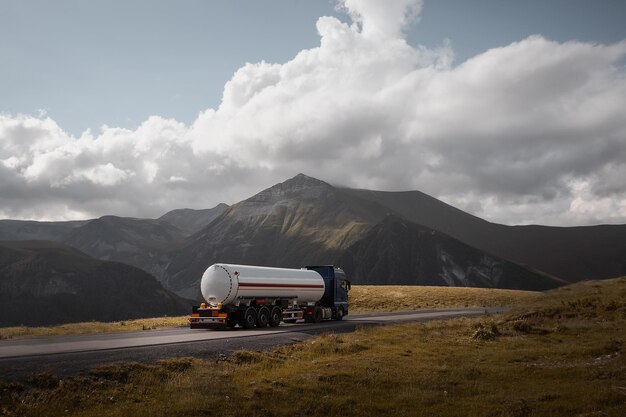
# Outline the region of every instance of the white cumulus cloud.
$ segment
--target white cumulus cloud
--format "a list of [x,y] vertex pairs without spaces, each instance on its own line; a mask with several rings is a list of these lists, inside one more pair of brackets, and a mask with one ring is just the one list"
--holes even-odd
[[237,70],[225,86],[220,107],[202,111],[191,125],[153,115],[134,130],[104,126],[97,134],[86,130],[80,137],[71,136],[44,113],[35,116],[0,114],[0,217],[61,219],[112,214],[153,217],[176,207],[208,207],[223,201],[232,203],[300,172],[346,186],[392,190],[418,189],[491,220],[509,223],[583,224],[626,221],[626,117],[626,73],[623,62],[626,55],[626,40],[612,45],[551,41],[538,35],[482,53],[455,65],[452,46],[445,41],[436,49],[408,44],[402,34],[407,25],[417,22],[423,2],[412,0],[378,1],[344,0],[340,5],[352,19],[345,23],[333,17],[321,17],[317,23],[320,46],[302,51],[286,63],[247,63]]

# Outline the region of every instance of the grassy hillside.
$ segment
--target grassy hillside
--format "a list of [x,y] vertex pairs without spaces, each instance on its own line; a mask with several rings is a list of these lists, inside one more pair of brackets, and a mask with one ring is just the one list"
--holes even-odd
[[[539,296],[539,292],[477,288],[450,287],[408,286],[353,286],[350,295],[350,313],[361,313],[381,311],[391,311],[454,307],[482,306],[486,307],[503,306],[511,306]],[[0,339],[11,339],[29,337],[37,337],[102,333],[148,330],[187,325],[187,316],[163,317],[107,322],[96,322],[74,323],[52,326],[35,327],[21,326],[0,328]]]
[[626,277],[607,281],[583,283],[532,297],[509,314],[477,319],[459,319],[442,322],[416,323],[362,330],[346,335],[329,334],[267,353],[243,351],[212,361],[173,359],[153,364],[117,364],[102,366],[91,371],[90,375],[58,381],[52,374],[33,375],[25,385],[5,383],[2,390],[2,412],[6,415],[44,416],[64,415],[89,416],[177,416],[200,415],[238,416],[292,416],[297,415],[358,416],[401,415],[432,416],[623,416],[626,409],[626,360],[624,356],[626,328]]

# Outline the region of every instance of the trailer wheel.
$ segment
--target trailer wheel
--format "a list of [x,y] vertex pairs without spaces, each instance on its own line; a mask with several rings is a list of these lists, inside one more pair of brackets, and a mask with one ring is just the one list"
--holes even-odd
[[316,323],[320,323],[322,320],[323,314],[322,316],[322,311],[320,307],[315,307],[313,313],[313,321]]
[[264,307],[260,308],[257,314],[257,318],[256,322],[258,328],[264,328],[268,326],[270,318],[270,312],[268,308],[267,307]]
[[339,306],[339,307],[336,312],[336,317],[334,318],[338,321],[342,320],[344,316],[344,310],[343,306]]
[[255,326],[257,319],[257,315],[256,310],[252,307],[248,307],[245,312],[243,316],[243,322],[241,323],[243,328],[247,329],[251,329]]
[[282,316],[282,312],[279,306],[274,306],[271,311],[269,319],[269,324],[271,327],[275,327],[279,326]]

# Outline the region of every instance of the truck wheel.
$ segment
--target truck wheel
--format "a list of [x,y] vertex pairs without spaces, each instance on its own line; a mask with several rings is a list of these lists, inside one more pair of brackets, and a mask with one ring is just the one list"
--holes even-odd
[[312,311],[309,309],[304,312],[303,320],[304,318],[305,323],[313,323],[314,321],[314,311]]
[[313,313],[313,321],[316,323],[318,323],[322,321],[322,311],[320,307],[315,307]]
[[340,306],[337,310],[335,319],[338,321],[342,320],[344,316],[344,311],[343,306]]
[[268,308],[266,307],[261,307],[258,312],[256,321],[258,329],[259,328],[264,328],[268,326],[270,317],[270,312]]
[[279,326],[282,316],[282,312],[279,306],[274,306],[271,311],[269,319],[269,324],[271,327],[275,327]]
[[256,310],[252,307],[248,307],[245,312],[243,318],[242,327],[246,329],[250,329],[254,328],[255,325],[257,320],[257,315]]

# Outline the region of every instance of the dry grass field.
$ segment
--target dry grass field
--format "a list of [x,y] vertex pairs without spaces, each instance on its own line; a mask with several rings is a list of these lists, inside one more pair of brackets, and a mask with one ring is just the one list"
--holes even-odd
[[153,364],[126,363],[106,365],[92,370],[88,375],[60,380],[49,374],[32,375],[25,383],[4,382],[0,388],[0,415],[19,416],[290,416],[508,416],[512,417],[553,416],[626,416],[626,278],[603,281],[582,283],[530,297],[517,305],[511,313],[483,318],[407,324],[365,329],[342,335],[328,334],[268,352],[241,351],[210,361],[185,358],[172,359]]
[[[391,311],[451,307],[478,306],[511,306],[537,296],[538,292],[493,289],[448,287],[394,286],[353,286],[350,295],[351,313],[358,313],[380,311]],[[0,339],[12,339],[30,337],[39,337],[149,330],[187,325],[187,316],[139,319],[113,322],[91,322],[64,324],[55,326],[37,327],[20,326],[0,328]]]
[[353,286],[350,295],[350,307],[352,313],[426,309],[452,307],[482,307],[513,306],[541,296],[541,292],[478,288],[422,286]]
[[179,317],[166,317],[139,319],[113,322],[92,322],[72,323],[53,326],[34,327],[22,326],[0,328],[0,340],[5,339],[12,339],[34,337],[41,337],[67,335],[72,335],[119,332],[149,330],[187,325],[187,316]]

